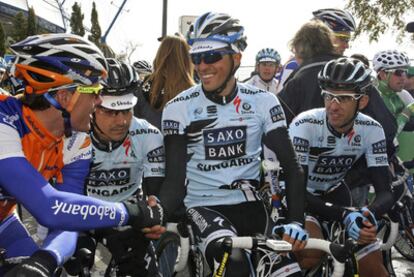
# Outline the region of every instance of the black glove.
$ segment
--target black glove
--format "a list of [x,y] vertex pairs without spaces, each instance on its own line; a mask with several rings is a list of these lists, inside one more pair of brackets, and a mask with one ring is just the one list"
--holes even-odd
[[29,258],[16,266],[11,270],[5,274],[5,277],[48,277],[52,276],[55,271],[57,267],[57,262],[53,255],[47,251],[43,250],[38,250]]
[[140,200],[136,203],[132,204],[128,202],[122,202],[126,207],[128,211],[129,217],[128,225],[131,225],[135,229],[141,230],[143,228],[147,227],[151,227],[155,225],[163,225],[164,213],[162,206],[158,203],[153,207],[148,206],[145,200]]

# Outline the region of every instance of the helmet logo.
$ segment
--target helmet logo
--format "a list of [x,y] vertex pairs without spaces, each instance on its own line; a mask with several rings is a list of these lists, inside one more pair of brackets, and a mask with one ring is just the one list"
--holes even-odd
[[70,61],[73,62],[78,63],[82,61],[78,58],[71,58]]

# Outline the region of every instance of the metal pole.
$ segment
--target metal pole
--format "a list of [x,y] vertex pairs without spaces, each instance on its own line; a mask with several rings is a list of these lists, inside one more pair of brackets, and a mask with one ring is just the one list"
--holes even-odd
[[167,33],[167,16],[168,4],[168,0],[163,0],[163,8],[162,25],[162,37],[165,37]]

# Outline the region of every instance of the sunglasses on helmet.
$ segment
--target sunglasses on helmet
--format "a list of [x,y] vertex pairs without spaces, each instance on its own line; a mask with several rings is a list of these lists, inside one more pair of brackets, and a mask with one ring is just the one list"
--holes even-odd
[[390,73],[391,73],[396,76],[400,77],[404,75],[407,75],[408,73],[408,69],[391,69],[389,70],[385,70],[385,72]]
[[353,100],[356,101],[360,99],[363,95],[364,94],[338,94],[332,93],[328,91],[324,90],[322,90],[321,95],[325,101],[329,101],[330,102],[335,101],[339,104],[345,103],[349,102]]
[[191,59],[194,65],[199,65],[202,61],[206,64],[212,64],[217,62],[221,60],[225,54],[226,55],[235,53],[231,50],[222,50],[220,51],[211,51],[191,54]]

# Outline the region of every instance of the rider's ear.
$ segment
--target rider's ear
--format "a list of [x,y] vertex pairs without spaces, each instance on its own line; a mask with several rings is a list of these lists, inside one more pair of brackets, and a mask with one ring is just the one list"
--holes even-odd
[[59,90],[56,94],[55,99],[56,97],[57,102],[64,108],[66,109],[72,97],[72,93],[66,90]]
[[241,60],[242,54],[240,53],[236,53],[232,55],[233,57],[234,62],[235,66],[240,66],[241,62]]
[[368,104],[369,100],[369,96],[367,95],[363,95],[365,96],[362,96],[359,102],[359,104],[358,109],[361,110],[365,108]]

